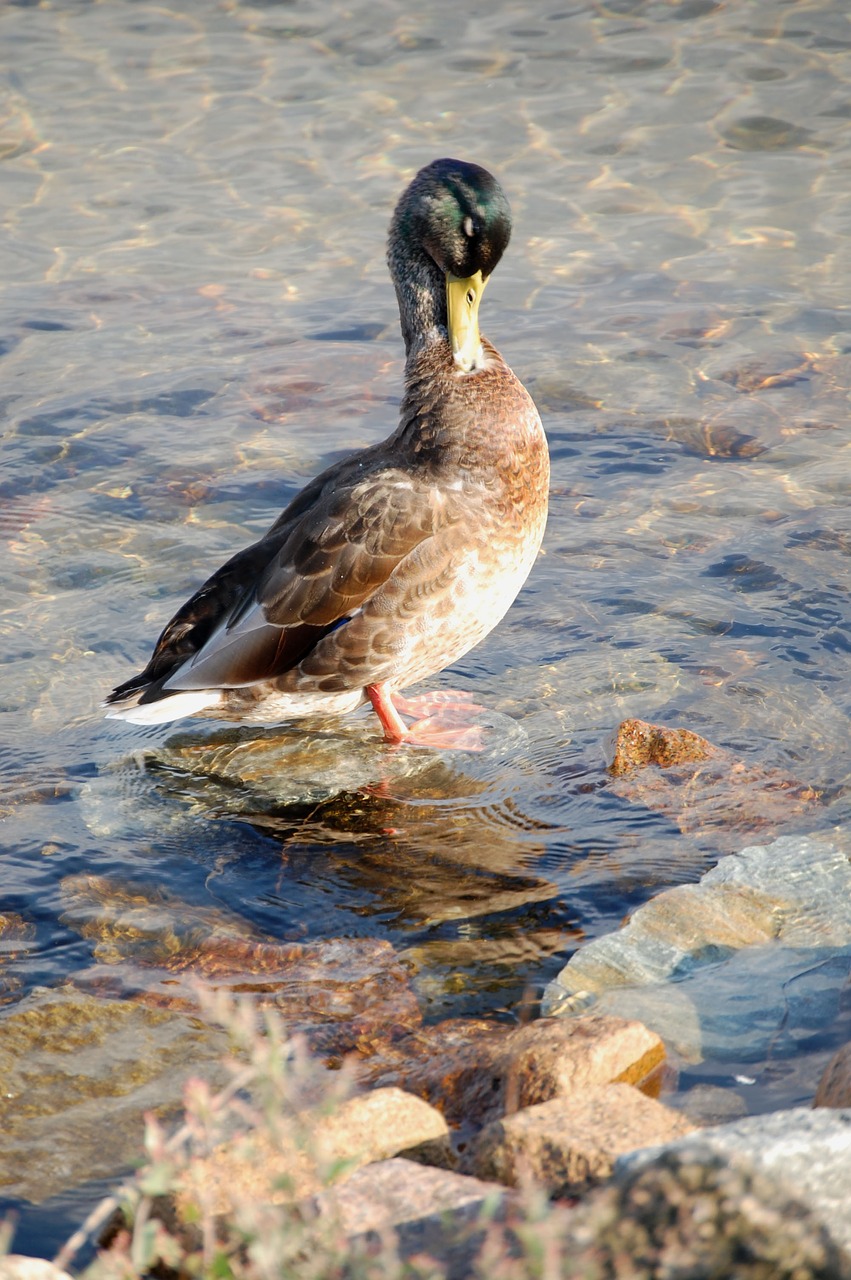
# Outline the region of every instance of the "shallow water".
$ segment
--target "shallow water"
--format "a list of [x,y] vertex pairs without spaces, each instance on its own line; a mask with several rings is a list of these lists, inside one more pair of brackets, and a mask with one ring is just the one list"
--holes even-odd
[[[708,832],[684,836],[670,818],[614,794],[605,771],[615,726],[628,715],[693,728],[747,761],[819,789],[819,806],[779,817],[773,835],[848,823],[849,376],[851,20],[836,2],[644,3],[485,6],[464,14],[440,0],[424,12],[396,3],[70,3],[0,9],[5,112],[0,128],[5,235],[0,243],[0,398],[4,411],[0,497],[0,710],[4,867],[0,905],[31,925],[33,940],[4,967],[8,1002],[88,966],[92,944],[63,919],[62,880],[85,871],[227,912],[277,938],[389,938],[408,962],[427,1019],[481,1012],[512,1019],[581,941],[606,932],[657,889],[696,878],[727,848]],[[484,302],[483,325],[539,402],[551,444],[554,488],[545,550],[522,596],[498,631],[436,684],[469,690],[496,718],[483,756],[390,757],[365,717],[341,728],[329,767],[306,779],[297,741],[280,776],[307,788],[300,807],[272,781],[225,785],[149,756],[174,734],[103,721],[98,705],[106,690],[142,665],[164,621],[216,565],[263,530],[306,479],[344,450],[380,439],[395,426],[403,355],[383,251],[389,209],[414,169],[441,153],[477,159],[499,174],[515,210],[515,235]],[[847,1013],[830,1001],[811,1038],[750,1069],[752,1110],[811,1099],[822,1064],[847,1033]],[[736,1065],[719,1063],[693,1076],[729,1082]]]

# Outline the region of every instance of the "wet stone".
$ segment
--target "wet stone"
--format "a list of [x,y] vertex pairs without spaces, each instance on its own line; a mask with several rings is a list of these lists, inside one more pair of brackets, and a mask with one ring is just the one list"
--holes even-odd
[[814,1107],[851,1108],[851,1043],[846,1043],[833,1056],[824,1070],[817,1089],[813,1103]]
[[[236,813],[250,811],[249,800],[263,809],[275,811],[288,806],[310,806],[361,788],[429,777],[440,758],[439,753],[405,745],[388,749],[382,739],[376,717],[366,710],[327,729],[312,729],[309,721],[301,722],[297,729],[236,729],[207,734],[192,732],[174,735],[148,756],[149,768],[160,771],[160,784],[167,791],[169,773],[180,773],[180,794],[195,798],[204,808]],[[489,710],[472,715],[471,722],[482,726],[484,752],[474,754],[474,772],[486,760],[506,755],[523,735],[521,727],[507,716]],[[468,753],[459,752],[460,759],[468,759]]]
[[774,151],[795,149],[816,142],[815,136],[812,131],[780,118],[766,115],[754,115],[740,118],[732,123],[723,131],[722,136],[727,145],[736,150],[745,151]]
[[784,1036],[807,1034],[814,1024],[832,1022],[851,969],[851,867],[845,848],[822,839],[785,836],[766,846],[752,846],[722,860],[695,885],[679,886],[661,893],[634,912],[624,928],[591,942],[578,950],[546,992],[542,1006],[547,1014],[595,1009],[619,1016],[641,1018],[687,1061],[698,1061],[704,1056],[755,1062]]
[[612,776],[623,776],[650,765],[667,768],[673,765],[704,760],[717,754],[717,749],[694,732],[684,729],[672,729],[633,719],[622,722],[617,731],[614,754],[610,769]]
[[741,431],[732,423],[720,421],[681,419],[668,419],[647,425],[666,439],[676,441],[689,453],[699,457],[714,458],[755,458],[766,451],[766,446],[753,436]]
[[145,1112],[153,1111],[160,1115],[176,1113],[187,1077],[200,1074],[213,1082],[224,1082],[228,1075],[219,1062],[229,1045],[226,1034],[183,1014],[145,1008],[133,1001],[100,999],[67,987],[35,990],[0,1019],[0,1077],[3,1081],[0,1118],[3,1140],[0,1152],[0,1186],[5,1194],[40,1201],[83,1182],[110,1176],[136,1162],[141,1152]]
[[111,996],[133,996],[149,1006],[198,1013],[198,984],[256,997],[259,1003],[277,1008],[289,1033],[304,1031],[314,1052],[340,1054],[372,1041],[396,1038],[420,1024],[420,1011],[406,971],[389,942],[371,938],[341,938],[287,943],[261,936],[246,923],[215,909],[190,905],[156,888],[129,887],[103,877],[81,875],[63,881],[64,923],[92,941],[96,966],[74,976],[75,984],[90,992]]
[[35,928],[15,912],[0,912],[0,1005],[6,1004],[17,998],[21,990],[21,983],[17,975],[7,972],[5,967],[20,960],[29,950],[29,945],[35,936]]
[[812,357],[788,353],[778,357],[773,361],[749,361],[716,374],[719,379],[732,385],[737,391],[747,394],[791,386],[807,380],[814,373],[814,362]]
[[818,806],[819,791],[776,770],[751,765],[689,730],[655,725],[636,719],[626,720],[618,727],[610,771],[613,792],[625,799],[663,813],[676,823],[682,833],[724,849],[736,847],[742,832],[772,834],[791,818]]

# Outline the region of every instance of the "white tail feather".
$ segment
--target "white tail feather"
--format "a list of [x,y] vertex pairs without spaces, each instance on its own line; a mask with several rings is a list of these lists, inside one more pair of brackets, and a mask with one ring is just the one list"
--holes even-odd
[[165,723],[195,714],[220,703],[222,695],[220,690],[198,690],[183,692],[157,701],[141,705],[134,705],[124,708],[117,707],[108,709],[106,717],[127,721],[134,724],[151,725]]

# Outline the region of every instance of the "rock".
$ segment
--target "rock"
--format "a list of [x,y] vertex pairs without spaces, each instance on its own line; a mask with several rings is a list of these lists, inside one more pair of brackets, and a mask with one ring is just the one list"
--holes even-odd
[[589,943],[577,951],[543,996],[545,1014],[568,1013],[594,1008],[617,1016],[627,1013],[647,1023],[681,1056],[693,1062],[705,1057],[751,1062],[778,1049],[777,1035],[794,1036],[799,1019],[811,1031],[815,1019],[832,1022],[851,967],[851,866],[844,846],[811,837],[784,837],[766,846],[752,846],[722,859],[698,883],[665,890],[635,911],[624,928]]
[[440,1260],[440,1274],[450,1280],[466,1280],[470,1276],[487,1228],[481,1214],[487,1208],[491,1217],[506,1203],[507,1192],[503,1188],[452,1172],[422,1166],[399,1158],[369,1165],[355,1173],[345,1183],[324,1193],[318,1200],[320,1212],[340,1227],[357,1250],[383,1244],[386,1249],[388,1231],[395,1233],[397,1251],[404,1259],[423,1254]]
[[151,1006],[198,1013],[198,979],[208,987],[256,995],[258,1003],[276,1007],[289,1033],[304,1032],[314,1052],[338,1055],[356,1048],[360,1041],[398,1037],[419,1025],[422,1016],[407,973],[389,942],[372,938],[334,938],[285,944],[258,933],[243,921],[220,910],[188,904],[156,888],[128,887],[100,876],[78,875],[63,880],[64,923],[94,943],[94,955],[101,963],[74,978],[84,989],[110,995],[133,995]]
[[[177,770],[182,774],[179,790],[182,800],[192,796],[202,811],[214,807],[233,813],[279,812],[289,806],[313,806],[344,793],[355,793],[380,782],[388,790],[419,779],[426,785],[435,768],[442,768],[439,755],[406,745],[386,751],[375,716],[364,713],[347,721],[328,723],[324,727],[306,722],[296,728],[287,727],[259,730],[255,727],[183,732],[172,735],[164,745],[154,748],[149,757],[150,768],[160,771],[160,781],[164,791]],[[501,759],[526,739],[519,723],[497,712],[480,710],[469,717],[483,728],[484,752],[465,762],[474,775],[481,770],[483,759]]]
[[397,1085],[427,1100],[441,1111],[450,1125],[473,1129],[504,1108],[505,1081],[500,1071],[500,1058],[511,1032],[508,1028],[483,1019],[450,1019],[437,1024],[423,1027],[393,1044],[378,1044],[374,1052],[355,1065],[358,1078],[372,1087]]
[[650,724],[638,719],[629,719],[619,725],[611,766],[612,788],[619,796],[667,815],[686,835],[726,851],[734,848],[743,831],[769,835],[792,816],[804,812],[819,801],[819,792],[777,771],[763,769],[747,763],[691,731]]
[[0,1256],[0,1280],[72,1280],[68,1273],[47,1260],[20,1255],[11,1255]]
[[815,1214],[769,1175],[756,1169],[732,1167],[721,1158],[693,1159],[690,1153],[698,1138],[668,1148],[651,1163],[631,1168],[613,1185],[597,1190],[573,1215],[562,1248],[569,1261],[560,1274],[567,1280],[631,1280],[635,1277],[684,1277],[711,1280],[851,1280],[851,1264]]
[[395,1087],[388,1087],[350,1098],[328,1116],[319,1118],[315,1130],[317,1149],[322,1159],[331,1162],[343,1159],[357,1159],[359,1164],[382,1160],[427,1143],[440,1143],[448,1139],[448,1127],[442,1115],[422,1099]]
[[521,1110],[488,1125],[476,1139],[469,1168],[478,1177],[516,1186],[530,1179],[555,1196],[577,1195],[610,1176],[616,1158],[634,1149],[671,1140],[691,1132],[695,1126],[686,1118],[627,1084],[611,1084],[584,1090],[571,1097],[559,1097]]
[[609,770],[613,777],[621,777],[651,765],[667,768],[677,764],[703,761],[718,754],[718,749],[694,732],[684,729],[676,729],[650,724],[638,719],[628,719],[619,725],[616,735],[614,754]]
[[375,1084],[398,1084],[425,1098],[442,1111],[451,1125],[461,1128],[462,1136],[505,1113],[559,1096],[570,1096],[587,1087],[617,1081],[640,1084],[664,1061],[664,1048],[659,1037],[638,1022],[594,1014],[574,1020],[541,1019],[521,1028],[508,1028],[480,1020],[450,1020],[418,1031],[358,1066],[359,1075]]
[[190,1176],[178,1198],[181,1217],[185,1217],[188,1203],[203,1203],[206,1212],[229,1215],[245,1199],[285,1204],[320,1192],[329,1180],[348,1177],[357,1168],[374,1161],[383,1161],[408,1148],[431,1142],[449,1144],[446,1122],[436,1110],[417,1097],[396,1088],[384,1088],[350,1098],[337,1104],[330,1113],[313,1112],[307,1117],[294,1117],[273,1136],[263,1127],[221,1145],[208,1156],[195,1156],[188,1172]]
[[267,730],[221,729],[212,734],[192,730],[171,735],[167,742],[153,750],[147,761],[164,791],[170,790],[176,772],[180,773],[180,796],[192,799],[203,812],[224,806],[226,812],[237,813],[259,809],[280,810],[283,806],[314,805],[342,792],[355,792],[389,773],[394,781],[421,773],[429,767],[428,754],[407,749],[398,756],[382,751],[381,738],[367,719],[316,732],[280,727]]
[[[717,372],[713,376],[733,386],[737,391],[747,394],[793,385],[799,382],[808,381],[816,370],[816,361],[812,355],[796,352],[780,352],[772,359],[756,359],[744,362],[732,368]],[[794,126],[775,129],[776,137],[783,139],[778,145],[785,145],[785,139],[795,132]],[[756,118],[760,131],[760,138],[765,134],[764,125],[768,123],[780,126],[784,122],[768,121],[763,117]],[[731,130],[731,141],[734,134],[738,140],[732,145],[742,145],[738,130]],[[749,145],[743,149],[752,149]]]
[[97,999],[68,987],[35,990],[0,1018],[0,1130],[3,1136],[0,1164],[0,1186],[6,1194],[38,1202],[85,1181],[115,1176],[116,1171],[136,1163],[143,1148],[144,1113],[176,1113],[187,1077],[200,1074],[222,1084],[230,1077],[220,1063],[229,1046],[226,1034],[185,1015],[150,1009],[130,1001]]
[[823,1073],[818,1086],[813,1103],[813,1107],[847,1108],[851,1106],[851,1043],[847,1043],[834,1054]]
[[15,912],[0,912],[0,1005],[8,1003],[17,997],[22,988],[20,979],[15,975],[7,972],[5,967],[18,960],[29,951],[29,945],[35,937],[35,928]]
[[637,1171],[675,1159],[683,1164],[717,1169],[724,1166],[743,1172],[746,1177],[766,1177],[806,1208],[840,1247],[851,1250],[851,1110],[799,1108],[752,1117],[699,1132],[661,1148],[653,1148],[622,1157],[615,1166],[616,1177],[629,1181]]
[[[625,1174],[617,1182],[593,1191],[577,1210],[550,1205],[545,1216],[530,1212],[492,1184],[415,1166],[398,1159],[368,1166],[319,1199],[330,1225],[338,1222],[354,1247],[387,1249],[388,1232],[394,1228],[402,1259],[424,1254],[439,1261],[449,1280],[465,1280],[472,1274],[536,1275],[544,1258],[551,1274],[570,1280],[632,1280],[636,1277],[677,1276],[721,1280],[851,1280],[849,1260],[810,1209],[764,1171],[729,1166],[720,1158],[697,1162],[668,1148],[653,1164]],[[483,1218],[483,1208],[496,1203],[499,1208]]]
[[503,1060],[506,1083],[506,1100],[511,1108],[524,1108],[558,1097],[569,1097],[592,1086],[612,1082],[638,1085],[646,1081],[664,1062],[665,1052],[660,1038],[638,1021],[588,1014],[570,1024],[554,1019],[540,1019],[510,1033]]

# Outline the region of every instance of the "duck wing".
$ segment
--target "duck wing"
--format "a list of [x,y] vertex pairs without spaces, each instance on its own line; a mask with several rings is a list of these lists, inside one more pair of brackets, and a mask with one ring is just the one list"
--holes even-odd
[[414,554],[439,531],[463,518],[458,493],[442,487],[436,478],[385,465],[376,470],[366,452],[320,476],[289,505],[262,540],[237,554],[212,576],[178,612],[163,631],[146,670],[114,691],[108,701],[119,701],[142,689],[141,703],[179,691],[239,687],[279,677],[296,667],[328,633],[346,625],[392,578],[404,561],[422,562],[433,573],[435,557]]

